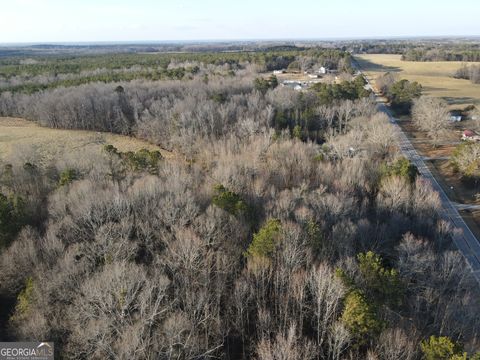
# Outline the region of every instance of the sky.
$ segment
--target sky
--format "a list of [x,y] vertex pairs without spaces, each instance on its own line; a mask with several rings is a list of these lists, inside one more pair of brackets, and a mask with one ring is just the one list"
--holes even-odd
[[75,42],[213,40],[282,39],[309,39],[387,37],[480,35],[480,0],[398,0],[394,1],[382,0],[245,0],[239,1],[217,0],[25,0],[0,0],[0,43],[37,42]]

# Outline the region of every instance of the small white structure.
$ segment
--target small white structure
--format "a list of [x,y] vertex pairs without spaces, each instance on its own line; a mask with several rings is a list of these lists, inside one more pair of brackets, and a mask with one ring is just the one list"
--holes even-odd
[[326,74],[328,71],[328,69],[322,66],[322,68],[321,66],[317,72],[320,74]]
[[279,70],[274,70],[273,73],[274,75],[283,74],[287,71],[283,69]]
[[453,122],[461,122],[462,120],[462,116],[460,115],[451,115],[450,117],[450,121]]
[[305,86],[308,84],[296,81],[290,80],[286,80],[281,83],[281,86],[285,86],[295,90],[298,91],[300,91],[304,89],[304,85]]
[[314,79],[319,78],[319,75],[317,74],[308,74],[308,77]]

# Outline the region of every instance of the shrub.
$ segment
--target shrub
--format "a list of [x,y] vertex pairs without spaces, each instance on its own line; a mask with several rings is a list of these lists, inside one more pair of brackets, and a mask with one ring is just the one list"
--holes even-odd
[[110,144],[108,144],[103,147],[103,148],[106,153],[113,155],[119,155],[119,152],[117,148]]
[[74,169],[66,169],[60,173],[59,186],[63,186],[67,185],[71,183],[78,178],[78,175],[76,170]]

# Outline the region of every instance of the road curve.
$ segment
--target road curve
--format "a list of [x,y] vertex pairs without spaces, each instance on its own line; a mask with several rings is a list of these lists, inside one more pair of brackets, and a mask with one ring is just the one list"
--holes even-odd
[[[456,204],[451,201],[441,186],[426,165],[423,157],[419,155],[405,133],[399,125],[388,107],[380,98],[377,93],[376,96],[379,110],[387,114],[395,132],[398,144],[403,155],[409,159],[417,168],[422,177],[430,182],[433,188],[439,195],[442,204],[442,208],[438,210],[439,216],[453,225],[454,229],[451,235],[453,242],[464,257],[471,270],[474,277],[480,284],[480,243],[462,217],[457,209]],[[367,87],[374,91],[367,76],[362,73],[367,82]],[[356,64],[360,72],[360,67]]]

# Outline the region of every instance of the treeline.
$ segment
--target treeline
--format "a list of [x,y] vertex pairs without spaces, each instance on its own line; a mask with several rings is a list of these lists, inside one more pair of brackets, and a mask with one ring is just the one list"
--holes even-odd
[[343,71],[352,72],[349,54],[340,50],[330,49],[309,49],[292,47],[292,49],[251,52],[219,53],[187,53],[165,54],[115,54],[91,56],[50,57],[18,58],[7,58],[0,60],[0,92],[8,91],[29,93],[58,87],[75,86],[92,82],[108,82],[131,81],[136,79],[155,80],[182,79],[186,75],[201,73],[205,75],[222,73],[226,76],[233,76],[237,70],[256,65],[258,71],[268,71],[290,67],[306,70],[322,66]]
[[43,78],[46,80],[42,83],[32,82],[29,81],[19,85],[12,85],[0,86],[0,93],[4,92],[21,93],[30,94],[44,90],[62,87],[73,87],[85,84],[99,82],[108,83],[124,81],[130,81],[138,79],[144,79],[153,81],[164,80],[181,80],[187,75],[195,75],[201,69],[197,66],[187,68],[183,67],[168,69],[162,69],[137,71],[111,72],[92,75],[86,75],[82,74],[77,77],[73,77],[69,76],[65,79],[56,77],[50,78]]
[[346,48],[351,49],[353,53],[358,54],[366,53],[367,54],[403,54],[407,45],[402,41],[397,42],[395,41],[377,41],[373,40],[371,41],[359,41],[352,43],[348,43],[343,47]]
[[348,49],[354,53],[383,54],[401,54],[404,61],[462,61],[469,62],[480,61],[480,47],[477,41],[465,39],[459,40],[422,39],[417,40],[368,40],[352,42],[347,42],[343,45],[343,49]]
[[435,49],[428,49],[430,50],[419,48],[421,49],[410,49],[405,52],[402,56],[402,60],[407,61],[421,61],[425,62],[430,61],[455,61],[476,62],[480,61],[480,49],[464,50]]
[[29,59],[18,57],[0,59],[0,76],[8,77],[23,74],[33,76],[48,73],[78,73],[85,71],[105,68],[110,70],[117,69],[130,68],[135,66],[167,68],[171,62],[197,62],[205,64],[222,65],[226,64],[237,65],[248,62],[263,65],[269,70],[285,67],[297,57],[303,56],[312,57],[321,61],[329,62],[328,65],[335,66],[341,58],[349,58],[349,54],[340,50],[332,49],[319,49],[315,48],[309,49],[300,48],[295,50],[232,52],[172,53],[148,54],[112,54],[91,56],[43,57],[33,57]]
[[454,75],[455,78],[471,80],[470,81],[475,84],[480,84],[480,65],[471,65],[463,64],[461,68],[456,71]]
[[[18,93],[1,93],[0,98],[0,115],[27,118],[47,127],[104,131],[137,136],[167,148],[175,148],[187,152],[193,151],[196,145],[196,138],[218,138],[232,132],[243,131],[254,132],[257,127],[268,126],[280,131],[287,129],[291,131],[298,125],[301,129],[303,138],[323,143],[329,128],[337,128],[341,133],[355,114],[351,105],[353,100],[365,98],[365,104],[369,104],[368,93],[363,87],[363,78],[340,84],[315,86],[314,90],[300,93],[286,87],[275,86],[263,88],[263,82],[245,74],[245,76],[200,78],[186,81],[166,81],[156,82],[134,81],[129,83],[93,84],[48,90],[29,95]],[[339,102],[338,111],[326,111],[324,105]]]

